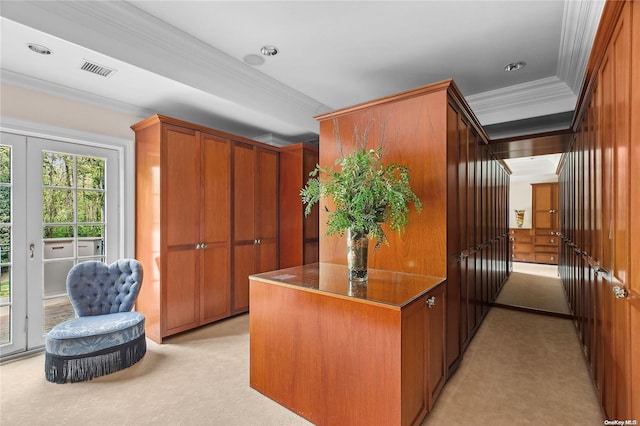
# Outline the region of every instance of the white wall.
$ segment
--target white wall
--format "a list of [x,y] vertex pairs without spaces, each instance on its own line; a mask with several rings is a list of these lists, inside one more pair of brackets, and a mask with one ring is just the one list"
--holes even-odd
[[0,115],[2,119],[11,118],[47,125],[102,135],[131,141],[132,144],[134,140],[134,134],[130,126],[145,118],[104,108],[94,105],[53,95],[38,91],[2,83],[0,87]]
[[121,175],[121,213],[124,226],[122,233],[121,251],[123,257],[130,257],[135,255],[135,227],[135,134],[129,127],[145,118],[134,114],[117,111],[35,90],[2,83],[0,87],[0,129],[15,133],[92,145],[108,146],[118,149],[122,154],[123,165]]
[[527,177],[519,177],[517,181],[513,181],[510,183],[509,206],[509,228],[517,228],[514,210],[525,210],[525,212],[523,228],[532,228],[532,183],[537,183],[558,182],[558,176],[543,176],[545,177],[531,175]]

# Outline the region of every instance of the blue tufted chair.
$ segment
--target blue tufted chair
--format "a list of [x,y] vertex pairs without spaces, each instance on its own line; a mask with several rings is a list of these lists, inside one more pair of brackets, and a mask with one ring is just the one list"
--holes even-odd
[[109,265],[98,261],[88,261],[77,264],[67,274],[66,288],[77,317],[54,326],[46,336],[45,371],[46,379],[51,382],[59,383],[84,381],[121,370],[134,364],[146,354],[146,344],[144,328],[144,315],[131,311],[139,293],[143,278],[143,271],[141,263],[134,259],[121,259]]

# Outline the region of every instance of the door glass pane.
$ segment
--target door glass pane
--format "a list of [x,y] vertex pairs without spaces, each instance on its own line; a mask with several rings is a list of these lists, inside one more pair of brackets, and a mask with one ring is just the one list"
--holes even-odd
[[74,222],[74,190],[63,189],[43,188],[43,222],[48,223],[59,223]]
[[78,222],[103,222],[104,202],[104,192],[81,190],[78,193]]
[[11,178],[11,147],[7,146],[0,146],[0,344],[5,344],[11,342],[11,305],[12,301],[11,294],[11,238],[12,234],[11,217],[11,198],[12,193]]
[[77,158],[78,179],[77,184],[78,188],[95,189],[105,189],[105,163],[104,159],[82,156]]
[[69,301],[68,297],[66,295],[58,297],[50,298],[44,300],[44,316],[45,320],[43,333],[48,333],[55,325],[67,320],[75,317],[75,313]]
[[75,155],[44,151],[43,156],[42,169],[43,167],[43,186],[64,187],[72,187],[73,185],[74,156]]
[[42,291],[44,315],[43,329],[45,333],[58,323],[75,316],[66,292],[66,277],[70,269],[79,262],[90,260],[104,261],[106,182],[106,161],[100,158],[44,151],[42,156],[43,178],[43,287]]
[[6,344],[11,342],[11,337],[10,333],[11,327],[10,305],[4,305],[0,307],[0,344]]

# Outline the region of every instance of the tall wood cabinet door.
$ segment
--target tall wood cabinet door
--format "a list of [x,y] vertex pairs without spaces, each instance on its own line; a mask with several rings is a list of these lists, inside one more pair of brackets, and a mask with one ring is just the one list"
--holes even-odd
[[231,310],[231,282],[230,253],[231,241],[230,216],[231,212],[230,203],[231,174],[230,153],[230,141],[211,135],[202,133],[201,138],[202,164],[202,182],[203,204],[201,221],[200,240],[204,246],[201,250],[201,266],[200,319],[203,324],[228,316]]
[[199,325],[199,306],[198,302],[199,290],[198,257],[200,250],[180,248],[168,250],[162,261],[164,263],[163,296],[165,308],[163,312],[164,318],[163,336],[190,329]]
[[557,231],[558,227],[558,191],[557,193],[558,184],[554,183],[548,183],[546,184],[532,184],[532,193],[533,215],[532,222],[533,228],[545,235],[550,235],[551,231]]
[[258,263],[256,266],[256,273],[267,272],[278,268],[278,248],[277,244],[278,236],[278,156],[277,152],[265,150],[258,148],[256,151],[257,160],[256,205],[260,207],[256,211],[256,222],[257,226],[256,235],[258,242],[257,248],[258,252]]
[[446,379],[447,366],[445,354],[446,350],[446,321],[445,317],[446,307],[446,284],[441,284],[427,294],[428,306],[427,312],[428,332],[428,379],[429,411],[432,408],[441,391],[444,386]]
[[163,132],[162,160],[161,176],[162,184],[161,217],[163,228],[162,232],[163,238],[162,244],[166,246],[192,245],[194,247],[199,242],[201,189],[200,188],[200,147],[195,131],[171,125],[163,125]]
[[200,308],[201,322],[205,323],[229,316],[231,309],[231,302],[230,261],[229,248],[225,245],[208,245],[206,249],[200,250],[202,262],[200,270],[201,274]]
[[231,235],[230,224],[231,207],[230,202],[231,195],[230,191],[231,185],[230,141],[206,134],[201,134],[202,170],[202,216],[200,222],[200,242],[208,244],[229,244]]
[[251,145],[239,143],[233,143],[233,240],[232,249],[233,263],[232,278],[233,282],[232,291],[232,303],[231,308],[234,313],[247,311],[249,304],[249,283],[248,276],[256,272],[256,246],[257,242],[256,231],[256,199],[255,195],[257,178],[255,148]]
[[248,310],[249,306],[249,281],[248,277],[256,272],[256,255],[257,251],[255,243],[249,244],[236,244],[233,249],[234,263],[233,271],[232,308],[232,312],[242,312]]
[[447,366],[452,371],[456,367],[461,353],[460,335],[461,307],[460,254],[465,247],[461,247],[461,221],[467,219],[460,207],[460,198],[461,187],[466,181],[460,178],[460,152],[467,141],[462,141],[466,135],[466,124],[461,120],[459,112],[449,103],[447,113],[447,210],[448,214],[447,223],[447,306],[446,312],[447,318],[447,334],[446,338],[447,350]]
[[200,151],[199,142],[195,131],[175,126],[163,125],[162,161],[161,174],[162,195],[161,199],[162,245],[160,260],[162,275],[162,300],[164,320],[162,331],[163,336],[198,326],[199,322],[198,297],[199,293],[199,275],[197,269],[197,255],[196,246],[199,242],[200,203],[201,199],[200,184]]
[[278,230],[278,156],[277,152],[257,148],[256,153],[257,173],[255,186],[256,190],[256,206],[258,207],[255,212],[256,216],[256,232],[255,237],[263,241],[276,242]]
[[255,236],[256,226],[255,220],[256,214],[255,186],[256,180],[256,163],[254,151],[254,146],[234,142],[233,147],[233,236],[234,242],[253,242],[257,237]]

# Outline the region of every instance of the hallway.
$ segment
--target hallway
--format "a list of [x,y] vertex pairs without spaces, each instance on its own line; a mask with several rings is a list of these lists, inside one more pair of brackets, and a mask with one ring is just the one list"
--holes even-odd
[[465,426],[502,425],[550,425],[555,424],[589,426],[603,425],[603,420],[595,393],[580,347],[574,326],[571,320],[493,307],[490,311],[465,353],[459,369],[447,383],[433,410],[423,422],[422,426],[453,425]]

